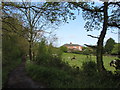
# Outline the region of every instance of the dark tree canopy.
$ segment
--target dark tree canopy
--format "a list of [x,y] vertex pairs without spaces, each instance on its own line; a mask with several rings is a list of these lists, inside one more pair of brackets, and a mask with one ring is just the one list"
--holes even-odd
[[115,40],[111,38],[109,38],[106,42],[105,49],[106,53],[111,54],[111,53],[113,49],[115,44]]
[[86,22],[85,27],[86,30],[89,31],[97,30],[101,30],[99,37],[94,36],[90,35],[88,35],[94,38],[98,38],[97,47],[96,55],[97,57],[96,56],[97,62],[97,67],[99,72],[104,72],[105,70],[103,62],[103,45],[104,39],[108,29],[110,29],[115,30],[111,28],[113,27],[114,28],[120,29],[120,17],[119,19],[120,14],[119,9],[120,11],[120,2],[109,2],[110,1],[108,0],[108,2],[104,2],[102,0],[102,3],[100,5],[95,3],[96,2],[81,2],[83,3],[79,2],[78,3],[74,2],[70,2],[77,7],[82,9],[83,13],[83,17]]

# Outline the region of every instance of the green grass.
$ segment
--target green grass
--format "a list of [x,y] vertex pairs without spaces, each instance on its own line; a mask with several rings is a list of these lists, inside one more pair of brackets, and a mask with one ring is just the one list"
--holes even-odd
[[10,63],[4,66],[2,66],[2,87],[4,87],[6,83],[8,78],[8,74],[14,69],[17,67],[15,66],[17,66],[21,63],[21,59],[19,58],[18,60],[17,58],[15,62],[15,60],[10,62],[8,62]]
[[[52,67],[48,66],[38,65],[35,64],[30,62],[31,61],[27,61],[26,65],[26,69],[27,73],[30,77],[36,81],[42,82],[42,83],[46,85],[47,88],[116,88],[120,87],[120,80],[118,78],[114,78],[114,74],[112,73],[107,74],[103,75],[102,75],[98,72],[97,71],[94,66],[96,65],[96,58],[95,56],[92,56],[92,60],[91,61],[86,58],[86,55],[75,54],[69,53],[64,53],[62,57],[65,62],[67,62],[69,63],[65,65],[68,65],[73,66],[71,67],[67,68],[65,67],[67,66],[63,67],[67,69],[64,69],[56,66]],[[115,69],[109,66],[109,62],[113,59],[117,58],[116,57],[104,56],[104,64],[106,69],[111,71],[115,71],[113,70]],[[73,55],[76,55],[76,60],[71,60],[67,57],[73,57]],[[75,68],[72,68],[74,66],[79,66],[80,68],[79,70]],[[90,62],[93,61],[95,62]]]
[[76,87],[72,84],[74,83],[74,78],[69,74],[67,74],[69,73],[65,71],[54,67],[48,67],[40,65],[35,65],[37,64],[30,63],[29,59],[26,64],[26,68],[27,74],[34,80],[42,82],[41,81],[43,82],[41,83],[47,85],[47,87],[52,88],[62,88],[69,87],[67,88]]
[[[68,62],[70,66],[76,66],[81,67],[83,62],[89,61],[89,58],[88,60],[86,55],[79,54],[67,53],[63,53],[62,57],[65,62]],[[109,63],[111,63],[109,62],[117,57],[107,56],[103,56],[103,60],[105,68],[110,71],[114,71],[116,69],[114,67],[110,67]],[[91,60],[96,62],[96,56],[91,55],[93,56],[91,56],[92,59]],[[76,56],[76,60],[72,60],[68,57],[73,57],[75,55]]]

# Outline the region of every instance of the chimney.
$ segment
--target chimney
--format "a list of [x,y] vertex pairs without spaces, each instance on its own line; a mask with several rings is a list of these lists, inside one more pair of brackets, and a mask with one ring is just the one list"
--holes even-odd
[[69,43],[72,44],[72,42]]

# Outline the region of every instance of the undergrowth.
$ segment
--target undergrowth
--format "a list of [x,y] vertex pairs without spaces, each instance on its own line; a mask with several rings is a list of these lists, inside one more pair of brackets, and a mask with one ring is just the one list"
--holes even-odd
[[39,65],[35,65],[37,64],[30,63],[30,61],[27,61],[26,65],[26,69],[27,73],[31,78],[32,76],[32,79],[43,83],[49,88],[116,88],[120,87],[120,82],[119,77],[114,76],[112,73],[112,72],[107,74],[107,73],[104,75],[99,74],[96,69],[96,63],[92,62],[93,61],[84,62],[81,69],[77,69],[74,67],[73,69],[72,67],[67,70],[61,68],[61,69],[57,67],[50,67]]
[[6,84],[8,79],[8,74],[14,69],[21,63],[21,59],[19,58],[20,59],[16,59],[16,61],[12,61],[7,64],[8,65],[2,66],[2,87],[5,87]]

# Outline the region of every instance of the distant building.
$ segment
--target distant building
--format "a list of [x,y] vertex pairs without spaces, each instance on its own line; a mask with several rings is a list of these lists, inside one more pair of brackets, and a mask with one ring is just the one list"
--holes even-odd
[[71,44],[64,44],[63,46],[67,47],[68,49],[73,50],[82,51],[82,46],[81,46],[78,44],[72,44],[72,42],[69,43]]

